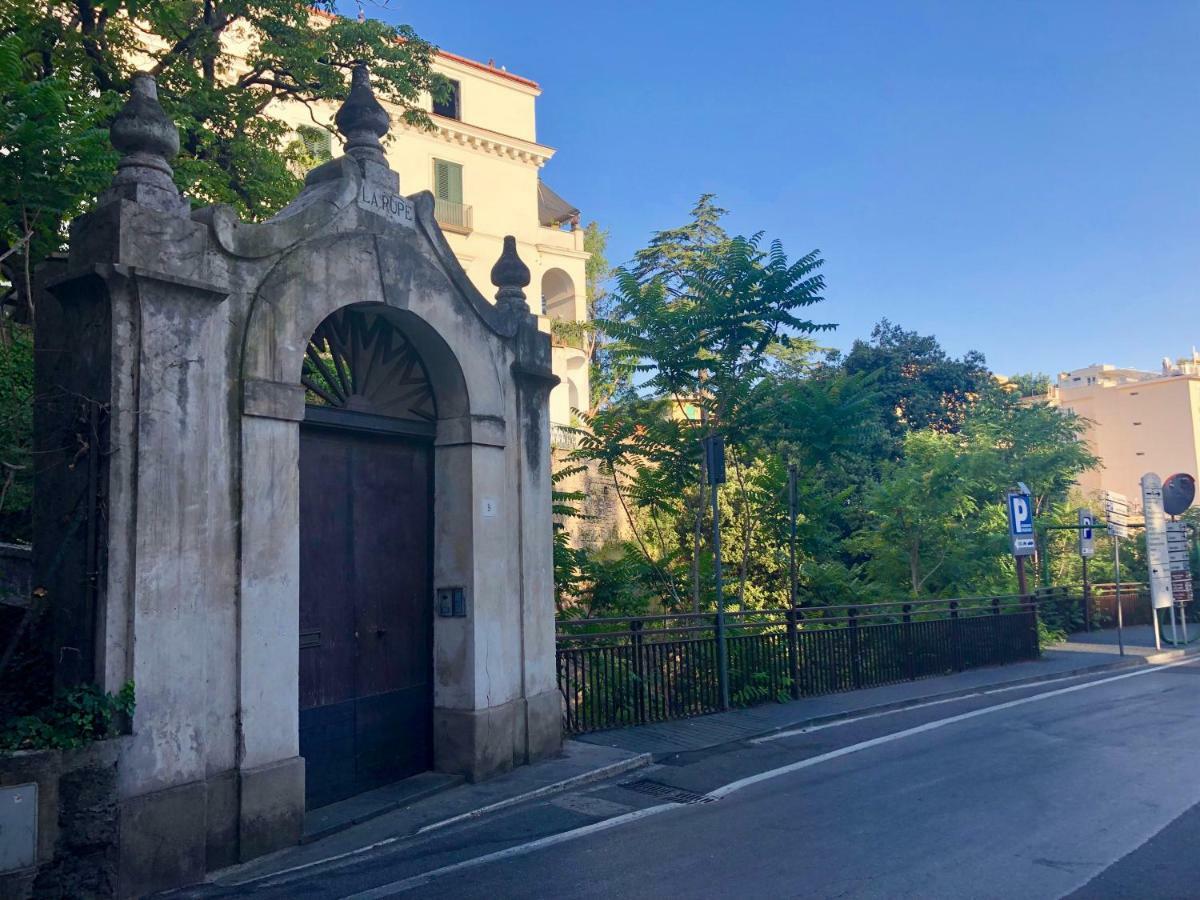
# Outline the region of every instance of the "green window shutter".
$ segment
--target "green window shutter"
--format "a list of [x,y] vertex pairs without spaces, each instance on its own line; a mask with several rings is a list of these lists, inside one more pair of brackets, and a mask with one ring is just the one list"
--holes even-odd
[[333,159],[331,134],[325,129],[306,125],[302,125],[297,128],[297,133],[304,147],[307,154],[319,163]]
[[461,204],[463,200],[462,177],[462,165],[435,159],[434,164],[434,193],[437,198]]

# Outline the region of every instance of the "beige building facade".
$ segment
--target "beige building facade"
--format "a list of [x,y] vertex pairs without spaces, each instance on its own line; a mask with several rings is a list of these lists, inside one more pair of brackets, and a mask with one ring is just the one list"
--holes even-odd
[[1052,406],[1073,412],[1089,422],[1085,438],[1094,453],[1101,459],[1101,466],[1082,475],[1078,486],[1087,494],[1109,489],[1126,495],[1133,506],[1140,507],[1140,477],[1147,472],[1155,472],[1164,479],[1179,472],[1200,476],[1200,354],[1193,351],[1191,356],[1176,360],[1164,359],[1160,373],[1099,364],[1061,373],[1045,397]]

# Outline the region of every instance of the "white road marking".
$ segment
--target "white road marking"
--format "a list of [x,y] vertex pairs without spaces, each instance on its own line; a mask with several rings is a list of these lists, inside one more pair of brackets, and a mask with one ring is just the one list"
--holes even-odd
[[223,886],[236,887],[261,883],[268,886],[287,882],[294,879],[285,877],[295,873],[334,863],[340,863],[393,844],[423,836],[429,832],[472,819],[522,803],[565,791],[573,787],[623,773],[647,764],[651,758],[650,753],[643,753],[606,766],[602,770],[594,770],[499,801],[489,805],[422,826],[416,832],[391,836],[367,845],[265,874],[234,882],[228,882]]
[[982,696],[976,692],[943,699],[914,704],[855,717],[835,720],[823,723],[772,733],[752,739],[747,743],[754,744],[762,744],[794,736],[807,734],[832,728],[839,727],[877,718],[948,703],[956,702],[973,697]]
[[524,855],[548,847],[563,843],[627,824],[681,806],[675,803],[667,803],[638,810],[616,817],[481,856],[465,860],[404,879],[386,884],[342,898],[342,900],[382,900],[424,885],[437,878],[489,863]]
[[868,749],[986,715],[1051,698],[1161,671],[1178,666],[1196,663],[1194,657],[1159,666],[1140,668],[1132,672],[1049,691],[948,717],[864,741],[738,780],[710,791],[707,796],[720,799],[745,788]]
[[1080,673],[1042,681],[1030,682],[957,695],[953,697],[918,703],[854,717],[848,718],[777,732],[751,739],[748,744],[760,744],[868,720],[934,706],[1018,690],[1033,690],[1054,684],[1084,678],[1096,673]]

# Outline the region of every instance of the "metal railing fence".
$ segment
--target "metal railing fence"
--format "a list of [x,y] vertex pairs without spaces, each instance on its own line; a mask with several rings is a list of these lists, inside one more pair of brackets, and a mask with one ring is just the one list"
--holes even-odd
[[467,232],[471,231],[473,227],[472,206],[462,203],[440,198],[435,198],[434,215],[437,222],[444,227]]
[[[1038,602],[1072,602],[1065,592],[1036,597],[1004,596],[849,605],[750,612],[726,612],[729,694],[734,707],[883,685],[1038,657]],[[569,734],[696,716],[721,710],[714,614],[684,614],[625,618],[567,619],[557,621],[557,681],[564,700],[564,727]]]

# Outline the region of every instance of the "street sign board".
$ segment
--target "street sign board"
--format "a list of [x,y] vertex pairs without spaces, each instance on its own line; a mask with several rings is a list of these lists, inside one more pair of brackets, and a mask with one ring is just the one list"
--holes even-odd
[[1155,473],[1146,473],[1141,479],[1147,560],[1152,605],[1156,609],[1172,607],[1172,597],[1166,522],[1163,503],[1161,478]]
[[1128,520],[1129,504],[1125,495],[1112,491],[1105,491],[1103,497],[1107,530],[1110,536],[1121,538],[1128,536]]
[[1170,570],[1173,572],[1190,571],[1190,537],[1186,523],[1180,522],[1167,522],[1167,536]]
[[1078,510],[1079,553],[1083,558],[1088,559],[1094,557],[1095,553],[1094,535],[1093,531],[1094,519],[1090,510],[1082,508]]
[[1027,493],[1009,492],[1007,499],[1009,531],[1013,556],[1028,556],[1034,554],[1036,547],[1036,540],[1034,532],[1034,521],[1031,497]]
[[1190,571],[1171,572],[1173,600],[1177,603],[1183,603],[1192,602],[1193,598],[1193,583]]

